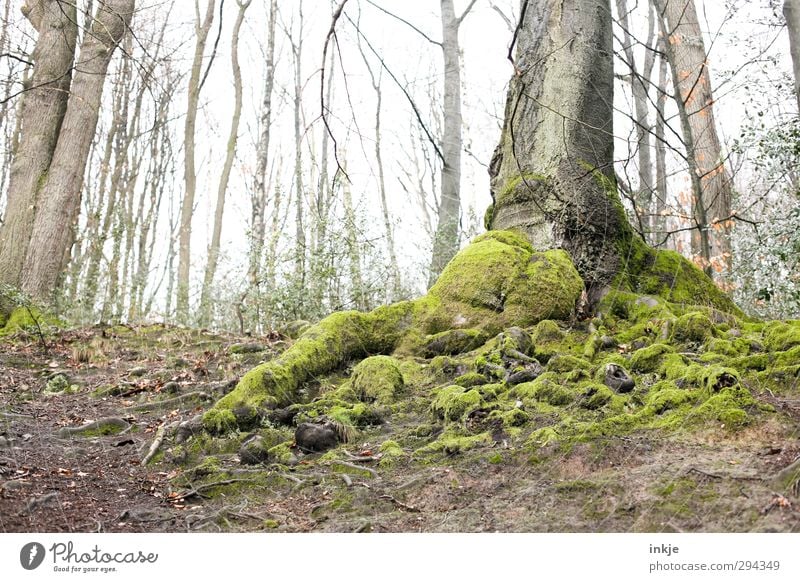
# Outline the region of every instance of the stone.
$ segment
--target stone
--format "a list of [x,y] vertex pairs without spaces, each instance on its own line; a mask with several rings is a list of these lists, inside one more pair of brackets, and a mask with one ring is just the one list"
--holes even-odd
[[613,390],[618,393],[627,393],[632,391],[635,387],[635,382],[623,367],[612,363],[606,364],[605,371],[604,384]]
[[340,443],[339,432],[334,424],[328,421],[324,421],[320,423],[301,423],[297,428],[295,432],[295,441],[297,445],[303,452],[310,453],[323,452],[335,447]]

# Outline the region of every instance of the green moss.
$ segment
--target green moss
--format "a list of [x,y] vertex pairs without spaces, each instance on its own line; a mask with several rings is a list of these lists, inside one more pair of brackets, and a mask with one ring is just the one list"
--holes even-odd
[[374,356],[365,359],[358,364],[353,370],[351,381],[353,388],[360,399],[369,402],[374,402],[385,405],[393,402],[396,396],[404,388],[404,380],[397,360],[388,356]]
[[480,407],[483,403],[483,399],[481,395],[477,390],[473,389],[468,390],[460,386],[454,385],[439,389],[436,393],[430,408],[436,416],[445,420],[454,421],[460,420],[468,413]]
[[492,441],[490,433],[486,432],[472,436],[464,436],[449,434],[444,434],[438,439],[416,450],[414,454],[423,456],[441,453],[448,455],[455,455],[485,445],[490,445]]
[[327,408],[326,415],[333,420],[343,425],[361,428],[378,425],[383,422],[383,416],[374,408],[364,403],[359,403],[352,406],[333,405],[328,408],[323,403],[323,407]]
[[550,373],[546,372],[533,381],[516,385],[511,392],[512,396],[525,400],[531,399],[546,403],[555,406],[565,406],[570,404],[576,400],[576,394],[556,381],[557,377],[554,373]]
[[63,393],[70,388],[70,383],[66,376],[62,374],[57,374],[50,379],[46,384],[45,388],[45,392],[50,393]]
[[583,386],[580,402],[581,407],[591,410],[597,410],[604,407],[611,402],[614,397],[614,392],[604,384],[592,383]]
[[592,364],[584,359],[568,355],[556,355],[549,360],[545,370],[557,373],[566,373],[575,371],[590,372],[592,368]]
[[238,428],[236,417],[232,411],[228,409],[221,409],[215,408],[208,411],[204,414],[202,419],[204,428],[209,432],[213,434],[225,434]]
[[795,346],[800,345],[800,321],[780,322],[768,322],[764,328],[764,333],[765,347],[771,351],[785,351]]
[[555,321],[548,319],[539,322],[535,327],[531,335],[534,344],[550,342],[558,342],[564,339],[564,333]]
[[652,345],[635,351],[632,355],[630,362],[630,369],[634,372],[653,372],[658,370],[665,356],[674,352],[673,348],[665,344],[657,343]]
[[409,456],[397,442],[393,440],[388,440],[381,444],[379,449],[381,456],[379,463],[379,466],[385,468],[393,466]]
[[13,309],[7,318],[0,332],[0,336],[7,335],[24,331],[31,332],[46,331],[51,327],[63,327],[64,323],[53,316],[43,312],[36,307],[20,306]]
[[296,461],[296,457],[290,448],[294,441],[287,441],[270,448],[268,451],[269,458],[280,464],[289,465]]
[[670,387],[663,386],[657,390],[651,390],[646,400],[646,404],[650,411],[657,415],[662,414],[667,411],[676,409],[685,404],[690,403],[694,403],[697,399],[698,394],[693,391],[685,390],[678,388],[673,382],[663,382],[659,384],[669,385]]
[[475,372],[469,372],[454,379],[453,383],[459,386],[467,387],[471,387],[476,386],[487,383],[487,378],[482,374]]
[[678,342],[689,342],[700,343],[704,342],[712,336],[713,324],[709,318],[704,313],[698,312],[691,312],[678,318],[673,326],[671,340]]
[[441,355],[452,355],[467,352],[475,349],[483,345],[488,338],[486,334],[480,330],[476,329],[455,329],[441,332],[440,333],[428,336],[423,340],[422,355],[429,358]]

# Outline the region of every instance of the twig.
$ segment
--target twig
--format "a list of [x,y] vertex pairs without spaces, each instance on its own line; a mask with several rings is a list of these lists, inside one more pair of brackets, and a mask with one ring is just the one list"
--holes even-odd
[[154,440],[149,449],[148,452],[142,460],[141,465],[146,465],[153,457],[159,449],[162,444],[167,432],[171,433],[174,428],[177,427],[179,420],[168,425],[162,424],[157,431]]
[[386,499],[390,501],[402,509],[411,512],[417,513],[421,511],[420,509],[409,505],[402,502],[392,496],[388,494],[383,494],[378,497],[382,499]]
[[235,483],[246,482],[252,483],[257,482],[257,480],[251,479],[228,479],[198,486],[189,491],[170,499],[173,501],[182,501],[192,496],[199,495],[202,491],[216,487]]

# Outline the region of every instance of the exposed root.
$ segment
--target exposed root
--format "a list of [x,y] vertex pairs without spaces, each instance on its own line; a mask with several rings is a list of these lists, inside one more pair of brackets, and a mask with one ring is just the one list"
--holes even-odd
[[59,429],[56,436],[63,439],[74,437],[93,436],[119,435],[127,432],[131,429],[132,425],[121,417],[106,417],[83,425],[78,427],[63,427]]
[[158,401],[137,405],[130,407],[126,410],[133,412],[150,412],[154,411],[179,408],[188,402],[194,400],[208,401],[212,398],[208,393],[201,391],[195,391],[168,400]]
[[152,459],[159,449],[162,444],[165,437],[176,429],[180,421],[176,421],[168,425],[162,424],[157,431],[154,440],[147,453],[141,461],[141,465],[146,465]]

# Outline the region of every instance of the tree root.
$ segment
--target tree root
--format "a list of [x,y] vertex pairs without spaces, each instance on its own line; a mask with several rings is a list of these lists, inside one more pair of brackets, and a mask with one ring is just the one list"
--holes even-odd
[[188,401],[196,399],[206,401],[211,400],[211,396],[207,393],[202,391],[195,391],[168,400],[158,401],[132,406],[126,409],[131,412],[150,412],[158,410],[171,409],[178,408]]
[[0,420],[5,420],[9,421],[14,420],[34,420],[34,417],[29,415],[7,412],[0,412]]
[[124,434],[130,430],[132,425],[121,417],[106,417],[83,425],[78,427],[62,427],[56,434],[57,437],[63,439],[74,437],[89,436],[107,436]]
[[373,477],[377,478],[379,475],[377,471],[368,467],[362,465],[358,465],[343,461],[337,460],[330,463],[332,465],[337,465],[352,469],[369,473]]

